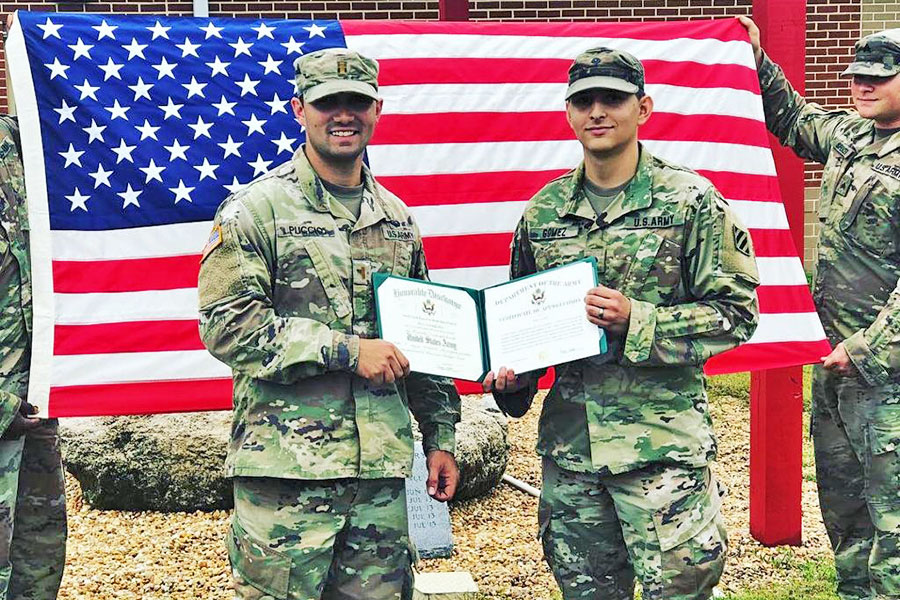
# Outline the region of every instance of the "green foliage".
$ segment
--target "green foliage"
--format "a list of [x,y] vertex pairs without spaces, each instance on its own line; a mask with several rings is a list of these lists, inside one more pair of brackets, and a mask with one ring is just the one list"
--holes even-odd
[[832,561],[812,560],[797,564],[792,558],[782,557],[780,552],[777,561],[783,558],[789,571],[786,577],[775,583],[770,583],[732,594],[727,594],[724,600],[794,600],[798,599],[809,600],[840,600],[834,591],[835,585],[835,571]]

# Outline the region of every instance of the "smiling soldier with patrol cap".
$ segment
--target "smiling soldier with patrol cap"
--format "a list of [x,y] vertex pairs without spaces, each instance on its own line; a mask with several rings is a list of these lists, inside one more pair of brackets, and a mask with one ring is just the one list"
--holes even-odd
[[835,348],[813,372],[812,434],[815,450],[818,489],[822,514],[835,555],[839,595],[842,600],[900,599],[900,380],[900,202],[900,28],[869,35],[857,41],[855,59],[842,75],[851,75],[850,90],[856,110],[826,110],[796,94],[780,68],[761,50],[759,28],[745,16],[740,21],[747,27],[756,56],[767,126],[785,144],[802,157],[824,164],[818,212],[820,228],[813,298],[827,335]]
[[451,381],[409,372],[409,362],[395,346],[378,338],[371,275],[377,271],[425,280],[427,272],[420,234],[405,204],[376,182],[363,162],[363,154],[381,112],[375,61],[342,48],[306,54],[295,62],[297,91],[291,107],[306,130],[307,141],[290,160],[254,181],[220,205],[202,260],[199,281],[201,337],[212,354],[233,368],[234,422],[226,467],[234,482],[235,511],[228,543],[237,599],[398,599],[411,597],[413,553],[409,545],[404,478],[410,474],[413,455],[410,409],[422,432],[428,467],[427,493],[442,502],[452,498],[459,477],[454,458],[455,424],[459,419],[459,398]]
[[[651,117],[653,102],[644,90],[644,69],[628,52],[596,47],[579,55],[570,68],[566,104],[567,119],[583,149],[584,160],[577,168],[544,186],[528,203],[512,240],[511,277],[520,277],[590,256],[597,258],[599,286],[586,294],[586,317],[611,336],[608,354],[556,366],[556,380],[544,402],[538,433],[538,451],[543,457],[543,482],[539,518],[543,549],[565,599],[633,600],[635,575],[641,581],[644,600],[707,600],[719,579],[724,563],[726,537],[720,510],[720,490],[709,468],[716,451],[701,367],[708,357],[731,348],[750,337],[758,320],[755,293],[758,278],[749,234],[710,182],[692,171],[655,157],[638,141],[638,129]],[[484,381],[500,406],[517,417],[526,410],[536,390],[539,373],[516,374],[503,367]]]

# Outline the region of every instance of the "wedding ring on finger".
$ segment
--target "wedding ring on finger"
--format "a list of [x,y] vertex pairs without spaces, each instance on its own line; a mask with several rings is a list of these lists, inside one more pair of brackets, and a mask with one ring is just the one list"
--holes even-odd
[[603,320],[604,316],[604,309],[603,307],[599,307],[598,319],[601,320]]

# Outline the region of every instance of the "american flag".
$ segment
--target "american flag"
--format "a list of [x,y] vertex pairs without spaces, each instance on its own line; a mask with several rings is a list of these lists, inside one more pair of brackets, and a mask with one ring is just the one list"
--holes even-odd
[[197,265],[216,207],[228,194],[287,159],[304,138],[289,109],[295,58],[324,47],[345,46],[379,60],[384,112],[368,151],[368,161],[379,180],[411,206],[421,228],[433,280],[480,288],[506,279],[511,233],[529,197],[547,181],[578,164],[582,151],[565,121],[563,100],[567,67],[577,53],[600,44],[623,48],[643,61],[656,112],[639,135],[651,153],[695,169],[712,180],[751,230],[763,283],[758,292],[762,314],[758,331],[746,345],[710,360],[706,372],[743,371],[815,362],[829,350],[789,233],[766,133],[752,54],[743,29],[735,20],[655,23],[457,23],[208,19],[20,12],[7,44],[14,95],[22,126],[31,231],[35,315],[30,400],[51,416],[111,415],[230,408],[230,370],[206,353],[197,335]]

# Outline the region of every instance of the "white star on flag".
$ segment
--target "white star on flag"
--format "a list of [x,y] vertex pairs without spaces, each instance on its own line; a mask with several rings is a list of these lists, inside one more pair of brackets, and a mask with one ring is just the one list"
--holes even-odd
[[117,26],[109,26],[104,19],[99,26],[90,26],[98,32],[98,41],[107,37],[108,37],[114,40],[116,39],[113,32],[119,27]]
[[139,44],[136,39],[137,38],[132,38],[132,42],[128,45],[121,46],[129,52],[128,60],[132,59],[136,56],[146,60],[146,58],[143,53],[143,50],[149,46],[145,44]]
[[307,27],[302,28],[308,32],[309,32],[309,38],[311,39],[314,37],[320,37],[325,38],[325,32],[324,34],[326,28],[314,23]]
[[287,114],[286,104],[288,103],[288,100],[282,100],[276,92],[273,96],[272,100],[266,101],[264,102],[270,107],[271,111],[270,114],[273,115],[277,113],[283,113]]
[[145,98],[149,100],[151,99],[149,92],[149,90],[153,88],[153,84],[148,84],[143,81],[142,77],[139,77],[137,83],[134,85],[130,85],[127,87],[134,92],[134,96],[133,100],[136,101],[140,98]]
[[124,139],[121,139],[118,147],[110,148],[117,156],[116,164],[119,164],[121,161],[126,160],[132,163],[134,162],[131,156],[131,154],[136,147],[136,145],[130,146],[126,144]]
[[247,43],[243,41],[242,37],[239,37],[237,42],[227,44],[235,49],[235,59],[240,55],[245,54],[248,56],[252,56],[249,49],[253,46],[253,43]]
[[209,138],[211,138],[209,131],[213,124],[212,122],[208,123],[204,122],[201,116],[197,116],[197,122],[192,124],[188,122],[188,126],[194,130],[194,138],[195,140],[202,136]]
[[108,171],[104,170],[103,165],[98,163],[97,171],[88,174],[95,180],[94,189],[97,189],[100,185],[104,185],[108,187],[111,187],[109,180],[109,176],[114,172],[112,170]]
[[176,44],[175,46],[181,50],[182,50],[182,58],[183,58],[189,55],[199,58],[199,56],[196,51],[196,50],[202,46],[199,44],[193,44],[189,38],[185,36],[185,40],[183,44]]
[[110,121],[114,120],[117,118],[121,118],[127,121],[129,119],[126,115],[127,111],[132,107],[128,106],[121,106],[117,98],[114,101],[114,106],[110,107],[105,107],[103,108],[111,113]]
[[214,174],[215,170],[221,165],[215,164],[210,164],[207,158],[203,158],[203,165],[196,165],[193,167],[200,172],[199,182],[208,177],[215,180],[216,178]]
[[286,54],[303,54],[302,49],[304,42],[299,42],[295,41],[294,37],[290,35],[289,41],[284,43],[279,44],[286,48]]
[[210,37],[214,37],[222,39],[220,32],[225,28],[216,26],[211,22],[205,27],[199,28],[205,32],[205,39],[209,39]]
[[124,65],[122,64],[115,63],[110,56],[106,65],[97,65],[104,73],[104,81],[106,81],[113,77],[117,79],[121,79],[119,72]]
[[195,187],[189,187],[185,185],[182,179],[179,179],[179,183],[177,187],[168,189],[175,194],[174,204],[176,204],[181,200],[187,200],[188,202],[192,202],[192,197],[191,199],[190,193],[196,189]]
[[197,81],[195,76],[192,76],[190,82],[186,84],[180,84],[188,91],[187,98],[195,96],[206,97],[203,93],[203,89],[209,84],[203,83]]
[[244,188],[247,184],[240,183],[235,175],[231,184],[225,184],[223,187],[228,190],[229,194],[233,194],[239,191]]
[[145,28],[149,30],[153,33],[151,41],[161,37],[168,39],[168,31],[172,28],[162,26],[159,21],[156,21],[155,26]]
[[163,180],[161,174],[165,169],[167,167],[156,165],[155,161],[152,157],[147,167],[139,167],[139,169],[146,174],[145,184],[150,182],[152,180],[156,180],[163,184]]
[[129,182],[126,191],[117,193],[123,200],[123,209],[130,205],[140,208],[138,198],[142,192],[142,190],[134,190]]
[[65,121],[70,120],[75,123],[74,112],[77,108],[77,105],[73,106],[68,105],[65,99],[62,99],[62,105],[58,108],[52,109],[59,114],[59,120],[58,124],[61,124]]
[[81,209],[87,212],[86,202],[91,196],[82,195],[77,186],[72,194],[64,197],[71,202],[70,212],[75,210],[77,208]]
[[271,54],[267,54],[267,61],[258,61],[258,64],[265,68],[264,75],[271,72],[278,73],[280,65],[285,61],[274,60]]
[[169,63],[163,55],[160,63],[155,65],[150,65],[158,71],[158,79],[162,80],[165,76],[174,79],[175,79],[173,71],[179,65],[176,63]]
[[100,86],[91,86],[88,80],[85,78],[83,85],[74,85],[73,87],[78,90],[81,94],[79,99],[83,100],[89,97],[97,102],[96,92],[100,90]]
[[95,45],[88,45],[83,42],[81,37],[78,37],[76,44],[68,45],[68,47],[74,51],[74,55],[73,60],[76,60],[80,57],[85,57],[89,59],[89,60],[93,58],[90,55],[90,51]]
[[90,144],[94,141],[99,141],[105,143],[105,140],[103,136],[103,131],[108,127],[105,125],[99,125],[93,117],[90,126],[81,129],[88,134],[88,144]]
[[236,85],[241,88],[241,97],[250,94],[257,96],[256,87],[260,82],[260,80],[250,80],[249,74],[245,74],[243,81],[235,81]]
[[156,133],[160,128],[159,126],[152,126],[147,119],[145,119],[143,125],[135,126],[135,129],[139,131],[141,134],[140,140],[143,141],[144,139],[151,138],[158,141]]
[[293,153],[293,144],[298,138],[288,138],[283,130],[280,134],[280,138],[276,140],[269,140],[273,143],[279,148],[276,154],[280,154],[283,152]]
[[230,134],[227,141],[223,143],[219,143],[217,144],[224,149],[224,153],[223,159],[231,155],[236,156],[240,158],[240,154],[239,149],[243,142],[235,142]]
[[50,78],[51,80],[60,75],[63,79],[68,79],[66,71],[71,67],[66,65],[61,64],[58,58],[59,57],[55,57],[53,63],[43,65],[51,71]]
[[68,167],[73,164],[81,167],[80,157],[86,152],[84,151],[76,151],[72,143],[70,143],[67,151],[58,153],[65,159],[64,168]]
[[268,172],[268,167],[274,161],[268,160],[270,161],[265,161],[259,153],[256,160],[247,164],[254,168],[254,177],[260,174]]
[[186,152],[190,147],[189,145],[182,146],[178,140],[174,138],[172,146],[163,146],[170,154],[170,163],[179,158],[183,160],[187,161]]
[[260,134],[264,134],[263,127],[267,120],[259,120],[252,112],[250,120],[243,120],[242,123],[249,128],[247,134],[248,136],[255,132],[259,132]]
[[219,103],[210,104],[218,110],[218,116],[221,116],[226,113],[235,116],[234,108],[237,104],[237,102],[228,102],[223,94]]
[[267,37],[274,40],[272,33],[277,28],[269,26],[264,23],[260,23],[259,27],[251,27],[252,30],[257,31],[258,35],[257,39],[262,39],[263,37]]
[[61,39],[61,38],[58,32],[64,26],[60,24],[58,25],[53,23],[49,17],[44,24],[37,24],[36,26],[41,29],[43,33],[43,38],[41,39],[46,39],[51,36]]
[[167,104],[158,106],[158,108],[164,111],[164,120],[168,119],[168,118],[173,116],[181,120],[180,110],[184,107],[184,104],[175,104],[170,96],[167,103]]
[[210,63],[204,63],[212,69],[211,75],[209,76],[213,77],[218,74],[222,74],[228,77],[227,67],[230,66],[231,62],[224,62],[220,60],[219,56],[216,56],[214,61]]

